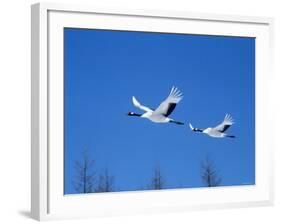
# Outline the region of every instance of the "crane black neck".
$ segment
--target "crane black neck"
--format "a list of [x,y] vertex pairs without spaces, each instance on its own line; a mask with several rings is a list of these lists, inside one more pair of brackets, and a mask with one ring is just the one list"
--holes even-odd
[[136,116],[140,117],[141,115],[142,114],[138,114],[133,112],[129,112],[128,115],[129,116]]

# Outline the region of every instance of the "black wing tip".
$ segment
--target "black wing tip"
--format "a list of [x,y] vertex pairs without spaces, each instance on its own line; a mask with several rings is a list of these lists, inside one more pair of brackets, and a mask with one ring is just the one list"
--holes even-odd
[[168,106],[167,112],[164,114],[163,115],[167,117],[173,112],[176,107],[177,103],[170,103]]

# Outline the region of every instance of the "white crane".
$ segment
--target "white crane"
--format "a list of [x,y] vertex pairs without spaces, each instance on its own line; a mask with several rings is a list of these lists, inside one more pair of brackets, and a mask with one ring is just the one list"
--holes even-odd
[[194,128],[189,122],[190,129],[195,132],[201,132],[208,135],[212,137],[219,138],[227,137],[231,138],[235,138],[235,136],[231,135],[226,135],[228,134],[224,133],[234,122],[232,118],[229,114],[226,114],[226,115],[222,123],[213,128],[211,127],[204,129]]
[[128,115],[131,116],[136,116],[149,119],[151,121],[157,123],[167,123],[169,122],[181,125],[185,124],[184,123],[177,121],[173,120],[173,119],[168,117],[173,111],[177,105],[183,97],[181,93],[177,88],[173,87],[168,97],[160,104],[156,110],[153,110],[147,107],[140,104],[134,96],[133,95],[132,99],[134,106],[146,112],[142,114],[138,114],[134,112],[129,112]]

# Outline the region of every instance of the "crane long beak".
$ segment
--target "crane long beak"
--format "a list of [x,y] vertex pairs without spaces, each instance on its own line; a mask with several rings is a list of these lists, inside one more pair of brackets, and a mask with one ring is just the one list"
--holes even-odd
[[192,131],[194,130],[194,128],[191,124],[190,122],[189,125],[189,126]]

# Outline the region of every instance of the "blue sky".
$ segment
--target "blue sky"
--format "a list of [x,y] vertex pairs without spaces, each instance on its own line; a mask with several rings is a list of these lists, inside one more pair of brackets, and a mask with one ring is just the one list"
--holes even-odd
[[[81,160],[83,150],[87,149],[94,160],[97,173],[102,172],[106,169],[114,176],[116,190],[121,191],[135,190],[146,187],[156,166],[160,167],[168,188],[187,187],[203,187],[200,172],[201,162],[208,156],[213,160],[222,180],[222,185],[242,185],[255,183],[255,38],[249,38],[154,33],[81,29],[66,28],[64,32],[65,98],[65,193],[76,193],[72,183],[75,175],[74,162]],[[157,124],[141,118],[125,116],[130,111],[141,112],[132,105],[131,97],[134,96],[143,104],[155,109],[167,96],[173,86],[177,86],[185,96],[170,117],[188,124],[190,121],[195,127],[203,128],[215,126],[222,121],[227,112],[233,116],[235,123],[227,132],[238,137],[234,139],[229,138],[221,139],[211,138],[203,134],[194,133],[187,127],[174,124]]]

